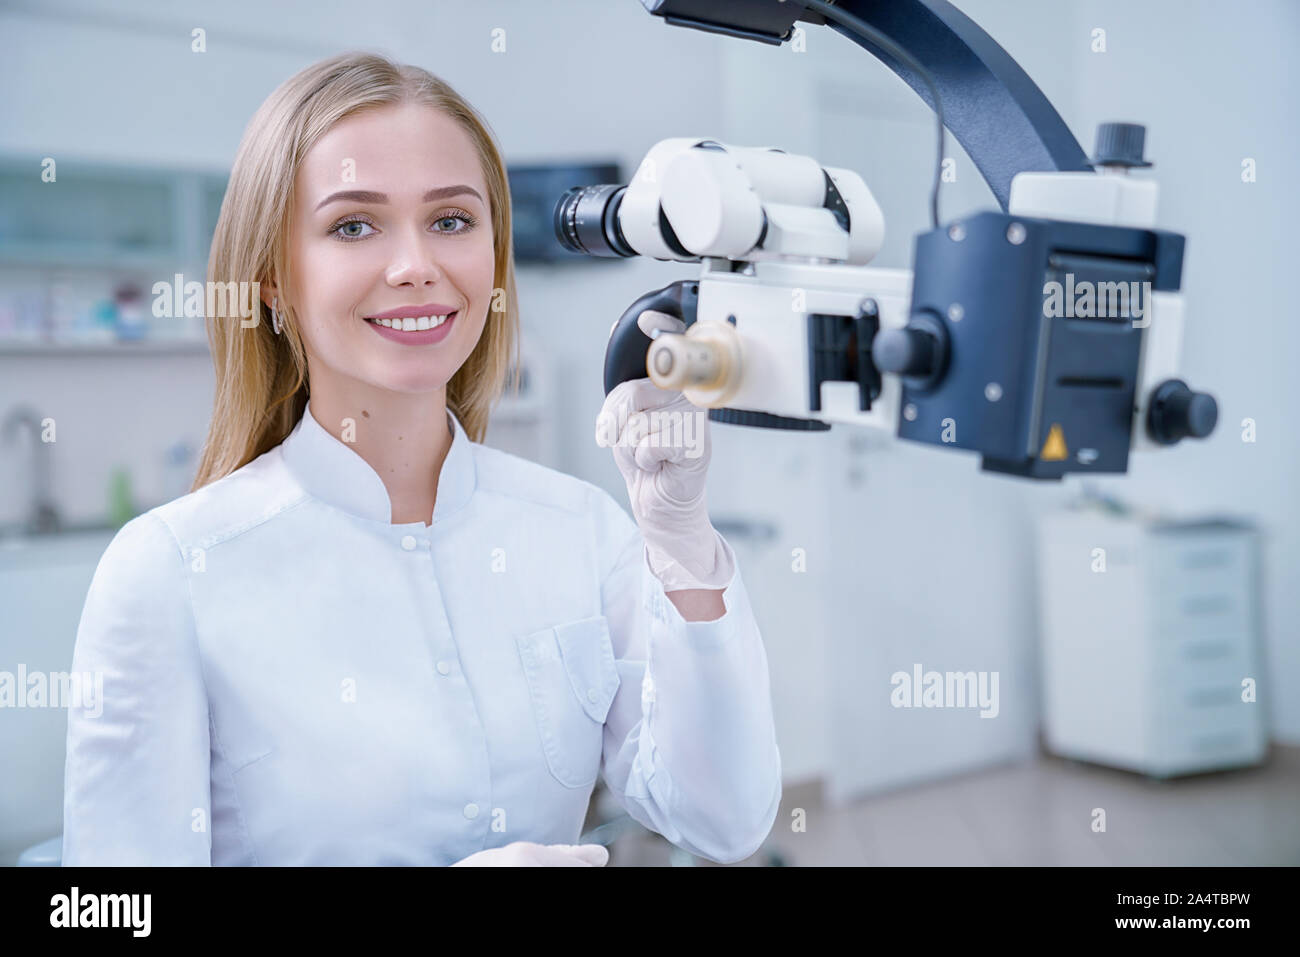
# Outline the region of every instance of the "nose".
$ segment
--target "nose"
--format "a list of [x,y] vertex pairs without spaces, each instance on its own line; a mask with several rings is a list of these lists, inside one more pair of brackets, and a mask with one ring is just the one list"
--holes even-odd
[[413,227],[404,232],[401,240],[397,243],[394,256],[387,273],[387,281],[394,286],[434,286],[442,279],[443,273],[435,260],[432,238],[421,233],[419,227]]

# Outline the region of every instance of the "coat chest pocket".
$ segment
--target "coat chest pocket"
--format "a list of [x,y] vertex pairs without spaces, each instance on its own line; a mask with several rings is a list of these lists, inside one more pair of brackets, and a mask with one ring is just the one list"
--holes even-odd
[[596,616],[550,627],[516,638],[542,748],[552,775],[567,788],[584,787],[595,783],[601,759],[604,722],[620,683],[606,617]]

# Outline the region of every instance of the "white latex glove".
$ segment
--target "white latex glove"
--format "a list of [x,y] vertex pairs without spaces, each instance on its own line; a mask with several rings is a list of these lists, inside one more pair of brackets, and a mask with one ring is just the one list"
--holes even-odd
[[597,844],[571,845],[548,845],[519,841],[497,848],[490,848],[471,855],[450,866],[517,866],[562,867],[605,866],[609,859],[609,852],[604,846]]
[[[647,377],[621,383],[608,394],[596,421],[596,444],[611,448],[628,489],[632,510],[645,540],[651,570],[663,584],[665,592],[692,588],[724,589],[734,577],[734,554],[710,523],[705,502],[705,483],[712,449],[707,410],[694,405],[679,391],[662,390]],[[638,326],[653,339],[659,330],[680,333],[687,329],[684,322],[666,314],[647,310],[638,319]],[[679,412],[677,423],[668,417]]]

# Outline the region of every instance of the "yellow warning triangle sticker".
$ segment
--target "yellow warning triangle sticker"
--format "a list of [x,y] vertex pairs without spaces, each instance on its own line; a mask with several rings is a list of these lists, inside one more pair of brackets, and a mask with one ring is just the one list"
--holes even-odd
[[1055,461],[1064,460],[1068,457],[1068,453],[1062,428],[1058,423],[1053,423],[1048,436],[1044,443],[1039,459],[1046,461]]

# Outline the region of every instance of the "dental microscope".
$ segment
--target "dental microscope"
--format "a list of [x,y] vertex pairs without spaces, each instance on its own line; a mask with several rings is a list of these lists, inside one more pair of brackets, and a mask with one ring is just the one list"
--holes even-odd
[[[833,422],[884,430],[902,439],[978,452],[983,470],[1032,479],[1060,479],[1067,473],[1126,473],[1130,449],[1155,449],[1211,434],[1217,421],[1216,399],[1178,377],[1185,305],[1180,290],[1185,237],[1156,227],[1157,183],[1132,172],[1152,165],[1143,158],[1145,128],[1134,123],[1104,123],[1089,159],[1044,95],[1013,59],[971,20],[944,0],[641,0],[648,11],[670,24],[776,45],[792,39],[795,20],[831,26],[888,65],[937,112],[940,162],[945,128],[959,139],[1001,207],[940,224],[936,163],[930,230],[915,237],[913,270],[870,267],[885,238],[882,211],[861,175],[772,147],[740,147],[704,137],[667,138],[650,148],[627,184],[573,187],[555,204],[556,239],[568,249],[597,257],[633,257],[701,264],[698,275],[641,295],[612,326],[603,368],[606,395],[622,381],[647,377],[663,389],[678,390],[716,422],[769,429],[827,431]],[[681,318],[686,330],[647,336],[636,320],[648,308]]]

